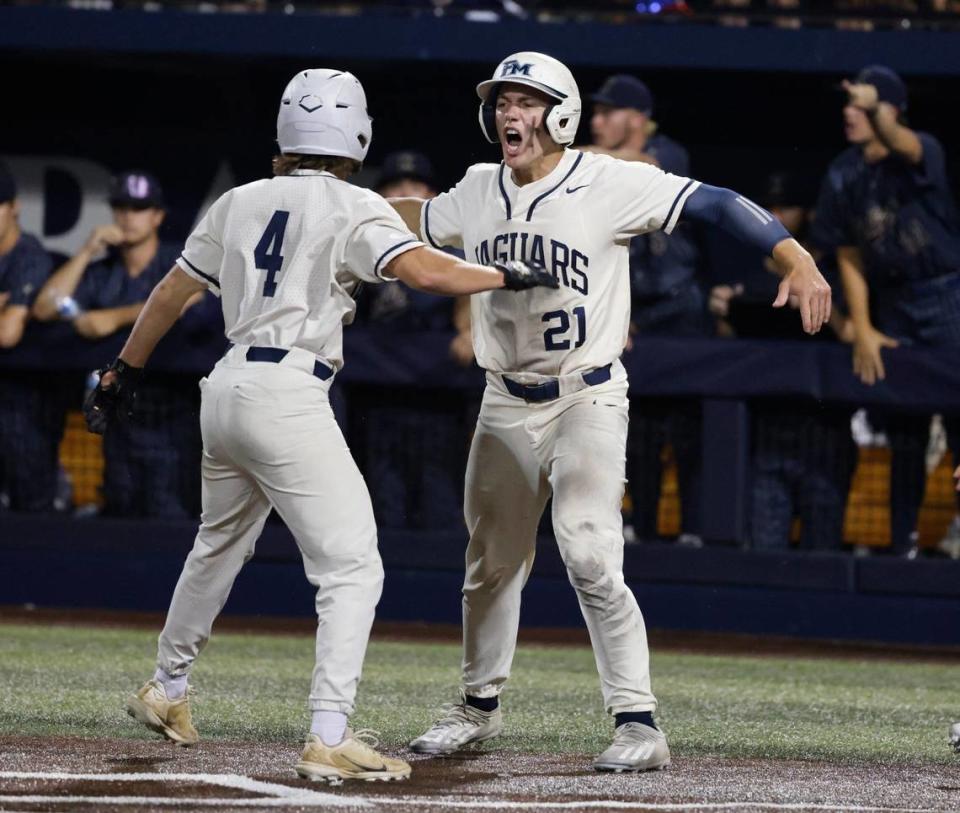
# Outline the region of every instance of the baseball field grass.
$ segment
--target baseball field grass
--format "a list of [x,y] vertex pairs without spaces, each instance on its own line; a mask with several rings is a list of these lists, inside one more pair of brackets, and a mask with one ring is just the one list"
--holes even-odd
[[[955,663],[846,658],[709,655],[654,651],[652,658],[653,687],[661,703],[658,715],[676,755],[815,760],[845,763],[955,764],[945,742],[948,724],[960,715],[960,684]],[[137,629],[0,623],[0,735],[87,736],[139,739],[152,736],[125,716],[124,697],[152,674],[156,633]],[[306,635],[216,633],[193,671],[195,721],[204,739],[297,742],[304,734],[308,719],[305,702],[313,661],[313,640]],[[520,646],[503,704],[506,726],[498,747],[525,753],[595,753],[608,744],[612,724],[603,712],[592,653],[585,647]],[[421,732],[443,703],[455,700],[460,649],[456,644],[375,640],[369,648],[354,724],[379,730],[385,743],[399,745]]]

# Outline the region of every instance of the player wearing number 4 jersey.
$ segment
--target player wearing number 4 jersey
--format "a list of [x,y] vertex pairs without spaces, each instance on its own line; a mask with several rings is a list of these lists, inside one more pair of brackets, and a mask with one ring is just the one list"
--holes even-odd
[[316,662],[309,699],[312,716],[311,732],[295,771],[304,778],[330,781],[403,779],[411,773],[408,763],[379,755],[368,738],[347,728],[383,575],[369,494],[332,415],[327,396],[332,377],[342,366],[342,327],[355,312],[351,293],[361,281],[375,284],[398,278],[418,289],[449,295],[557,284],[550,275],[519,262],[498,265],[496,270],[465,263],[422,245],[381,197],[343,182],[365,157],[372,133],[362,86],[350,73],[313,69],[296,75],[283,93],[278,120],[279,155],[274,162],[275,177],[232,189],[216,201],[190,236],[178,262],[153,291],[124,348],[84,407],[90,429],[109,432],[112,421],[128,412],[132,390],[154,346],[176,320],[189,296],[207,287],[221,297],[227,336],[233,344],[202,385],[202,523],[176,588],[160,641],[155,677],[127,700],[130,715],[182,746],[197,742],[186,693],[188,672],[205,643],[242,565],[250,558],[270,509],[275,508],[296,538],[309,582],[317,588]]
[[597,770],[632,771],[661,768],[670,762],[666,738],[655,724],[644,622],[636,600],[623,581],[621,508],[627,427],[627,377],[619,359],[627,338],[630,310],[628,246],[632,236],[659,229],[669,234],[681,219],[716,224],[774,257],[784,276],[775,306],[792,301],[801,311],[805,330],[815,333],[830,313],[830,290],[807,252],[762,208],[738,194],[665,173],[650,165],[566,149],[575,137],[581,109],[579,90],[568,68],[547,55],[522,51],[500,62],[492,78],[479,84],[481,129],[490,142],[500,142],[503,163],[473,165],[455,188],[428,202],[400,198],[392,202],[409,226],[433,246],[453,245],[481,263],[520,259],[543,264],[559,281],[559,289],[535,291],[521,300],[494,291],[472,296],[473,335],[477,360],[487,371],[487,385],[468,463],[464,512],[470,536],[463,593],[464,643],[461,702],[410,745],[417,752],[442,754],[497,735],[502,727],[498,697],[510,673],[518,626],[521,590],[532,566],[539,517],[552,494],[553,529],[593,643],[605,707],[615,718],[614,743],[593,763]]

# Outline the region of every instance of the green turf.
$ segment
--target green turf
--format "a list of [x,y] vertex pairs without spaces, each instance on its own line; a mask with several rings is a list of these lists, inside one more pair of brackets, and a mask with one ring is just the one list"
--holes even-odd
[[[946,746],[947,726],[960,716],[960,696],[956,666],[927,663],[653,653],[654,688],[662,705],[658,714],[676,756],[707,755],[812,759],[849,762],[947,763],[955,759]],[[122,712],[123,698],[152,673],[156,633],[137,630],[0,624],[0,734],[149,737]],[[217,634],[194,669],[195,720],[203,737],[295,742],[302,737],[308,719],[305,702],[313,661],[312,639],[302,636]],[[503,699],[507,725],[498,747],[527,752],[596,752],[606,745],[612,727],[602,709],[592,652],[584,648],[523,647],[518,652],[510,685]],[[459,646],[376,641],[370,646],[353,725],[379,729],[386,743],[399,744],[419,733],[445,701],[453,700],[458,676]]]

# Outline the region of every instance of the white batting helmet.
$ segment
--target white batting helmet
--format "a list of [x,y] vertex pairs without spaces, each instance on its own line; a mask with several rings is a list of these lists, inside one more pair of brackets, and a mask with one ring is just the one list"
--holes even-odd
[[558,101],[547,109],[543,122],[551,138],[560,145],[567,145],[573,142],[578,128],[582,108],[579,90],[571,71],[560,61],[548,55],[536,52],[518,52],[506,57],[496,68],[492,78],[477,85],[477,92],[481,100],[479,118],[481,129],[490,143],[498,142],[495,124],[496,95],[500,84],[507,82],[530,86],[545,93]]
[[300,71],[291,79],[283,93],[277,120],[277,140],[282,154],[291,153],[347,157],[362,162],[366,156],[372,137],[372,120],[368,114],[365,94],[361,83],[351,73],[329,69],[309,69]]

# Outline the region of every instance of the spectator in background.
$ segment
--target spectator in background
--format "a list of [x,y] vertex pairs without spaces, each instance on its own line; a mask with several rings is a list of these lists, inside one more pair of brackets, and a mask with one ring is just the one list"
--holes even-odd
[[[632,526],[635,539],[643,541],[655,540],[662,476],[662,454],[669,443],[676,463],[681,507],[680,544],[701,546],[700,508],[701,494],[701,408],[699,399],[665,398],[646,398],[641,402],[631,399],[627,451],[627,479],[633,510]],[[659,231],[634,237],[630,242],[631,308],[631,335],[639,336],[703,337],[709,334],[706,300],[700,276],[700,255],[689,224],[680,223],[669,237]],[[609,77],[592,99],[594,104],[591,127],[594,149],[624,159],[652,163],[669,173],[689,176],[689,155],[683,147],[660,132],[651,117],[655,100],[645,84],[634,76],[618,75]]]
[[[404,388],[373,386],[353,387],[353,414],[362,414],[364,468],[378,525],[387,528],[448,530],[462,525],[462,487],[468,441],[468,416],[461,392],[439,388]],[[392,336],[397,331],[432,331],[445,336],[453,327],[458,331],[449,345],[449,354],[464,367],[474,363],[469,318],[469,296],[453,300],[415,290],[403,285],[380,285],[367,288],[359,304],[359,317],[372,327],[388,327]],[[384,197],[414,197],[429,199],[438,195],[434,170],[426,154],[405,150],[386,155],[375,190]]]
[[[905,121],[908,100],[907,87],[896,73],[884,66],[869,66],[844,85],[848,97],[843,112],[845,135],[851,146],[833,161],[822,184],[813,231],[813,244],[825,251],[835,251],[853,327],[853,373],[870,386],[885,378],[882,349],[908,345],[960,349],[960,219],[947,181],[943,147],[932,135],[912,130]],[[926,479],[925,460],[931,417],[890,413],[873,422],[882,424],[891,445],[891,553],[916,557],[916,527]],[[960,424],[956,416],[943,416],[949,444],[955,462],[960,461]]]
[[[53,509],[57,488],[58,446],[63,433],[64,409],[61,399],[54,396],[58,389],[58,382],[44,382],[51,377],[23,371],[5,369],[0,377],[0,506],[22,511],[45,511]],[[18,224],[19,207],[15,180],[6,164],[0,160],[0,352],[15,347],[21,342],[34,300],[50,273],[53,262],[36,237],[23,232]]]
[[[752,400],[752,482],[750,512],[750,538],[754,549],[772,551],[788,549],[794,518],[800,518],[799,548],[807,550],[837,550],[841,546],[844,515],[857,452],[850,429],[851,409],[792,397],[788,399],[765,398]],[[795,339],[805,338],[798,314],[770,313],[769,303],[774,299],[780,281],[775,268],[758,257],[754,263],[736,271],[738,282],[713,287],[710,297],[710,308],[730,335],[758,338]],[[804,245],[807,237],[814,193],[798,174],[777,171],[768,176],[760,202]],[[839,307],[834,308],[828,329],[818,335],[818,339],[835,342],[848,324]],[[820,266],[828,280],[833,281],[829,262]]]
[[[132,326],[155,284],[170,270],[179,255],[180,245],[161,241],[158,233],[165,216],[164,194],[156,178],[143,171],[122,172],[112,180],[109,196],[115,222],[96,227],[83,247],[51,276],[36,299],[33,313],[38,320],[67,319],[84,339],[100,340]],[[198,418],[199,396],[194,387],[184,386],[183,379],[154,373],[140,386],[133,419],[110,430],[103,440],[105,513],[112,515],[186,518],[198,501],[197,462],[199,455]]]

